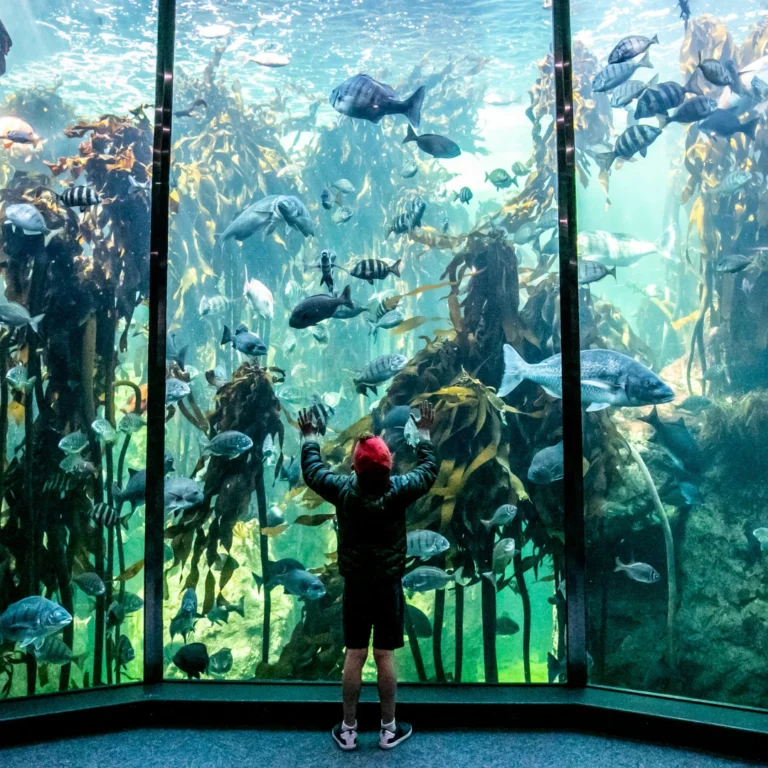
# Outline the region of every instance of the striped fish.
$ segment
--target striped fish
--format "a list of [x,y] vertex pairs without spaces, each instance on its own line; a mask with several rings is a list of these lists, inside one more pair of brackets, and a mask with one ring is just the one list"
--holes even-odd
[[367,395],[369,389],[377,395],[377,385],[384,383],[401,371],[407,364],[408,358],[399,354],[389,354],[380,356],[367,364],[357,378],[353,379],[358,394]]
[[381,260],[373,258],[367,258],[359,261],[349,273],[352,276],[366,281],[372,285],[375,280],[384,280],[390,273],[400,278],[400,265],[401,259],[399,259],[391,265]]
[[472,198],[473,194],[469,188],[470,187],[464,186],[458,192],[454,191],[454,201],[459,200],[463,204],[468,204]]
[[637,35],[633,35],[622,38],[616,45],[611,52],[609,56],[608,63],[613,64],[625,62],[643,53],[653,44],[659,44],[658,35],[655,34],[652,38]]
[[596,159],[602,171],[608,171],[616,158],[629,159],[639,152],[644,158],[647,154],[647,149],[662,133],[661,129],[645,124],[632,125],[618,137],[613,152],[597,154]]
[[630,80],[617,87],[611,94],[611,106],[618,108],[628,106],[645,91],[649,88],[653,88],[658,83],[658,75],[656,75],[647,83],[636,80]]
[[198,309],[199,316],[214,315],[218,315],[222,314],[228,309],[230,302],[225,296],[219,295],[215,295],[211,297],[203,296],[200,301]]
[[122,523],[123,527],[127,529],[127,520],[120,521],[119,510],[103,502],[101,502],[92,506],[87,515],[98,524],[102,524],[106,527],[111,527],[117,524],[118,520]]
[[63,472],[57,471],[52,477],[47,479],[43,487],[43,492],[50,492],[52,491],[58,493],[60,498],[63,498],[66,493],[78,484],[69,476]]
[[635,113],[635,119],[647,118],[656,115],[666,115],[668,110],[677,108],[682,104],[688,91],[684,86],[672,81],[667,81],[647,90],[640,96]]
[[401,213],[396,216],[391,223],[387,235],[388,237],[390,233],[401,234],[411,231],[412,227],[411,218],[407,213]]
[[631,77],[638,68],[652,68],[648,50],[645,55],[640,61],[636,62],[629,61],[620,63],[610,64],[600,71],[595,77],[592,84],[594,92],[606,92],[615,88],[630,79]]
[[101,201],[100,196],[93,187],[80,185],[71,187],[58,195],[59,202],[68,207],[79,207],[82,212],[87,208],[99,204]]

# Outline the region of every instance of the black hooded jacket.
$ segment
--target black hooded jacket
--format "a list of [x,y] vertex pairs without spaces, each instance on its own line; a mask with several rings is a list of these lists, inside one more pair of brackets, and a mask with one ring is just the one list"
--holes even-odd
[[338,475],[331,472],[323,461],[318,443],[309,439],[302,447],[301,463],[304,480],[309,488],[336,507],[338,526],[338,552],[340,573],[343,577],[376,580],[396,580],[404,576],[407,544],[406,533],[406,508],[429,491],[437,477],[436,453],[433,444],[428,441],[419,442],[417,449],[417,466],[408,474],[391,476],[388,490],[382,495],[367,495],[361,491],[356,474]]

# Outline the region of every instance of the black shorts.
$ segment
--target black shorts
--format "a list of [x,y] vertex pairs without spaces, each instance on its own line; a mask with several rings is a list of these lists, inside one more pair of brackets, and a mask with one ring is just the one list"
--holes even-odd
[[368,648],[373,628],[373,645],[376,650],[392,650],[403,647],[405,601],[401,581],[366,581],[348,577],[345,581],[343,600],[343,620],[344,640],[347,648],[357,649]]

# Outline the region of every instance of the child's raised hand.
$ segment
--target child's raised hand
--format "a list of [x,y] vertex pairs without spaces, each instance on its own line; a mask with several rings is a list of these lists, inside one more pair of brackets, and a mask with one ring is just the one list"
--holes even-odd
[[435,416],[435,411],[433,406],[427,401],[422,401],[419,408],[420,411],[419,418],[416,422],[417,429],[420,431],[424,430],[424,431],[429,432],[434,422]]
[[298,417],[298,424],[301,434],[305,437],[315,436],[317,434],[317,430],[313,422],[312,413],[308,410],[304,409],[299,412]]

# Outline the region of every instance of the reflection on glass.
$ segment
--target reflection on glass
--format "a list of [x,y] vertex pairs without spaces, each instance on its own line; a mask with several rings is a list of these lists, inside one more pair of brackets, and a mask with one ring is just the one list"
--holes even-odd
[[[408,530],[447,544],[407,557],[405,647],[398,651],[399,678],[412,681],[549,682],[559,679],[564,646],[561,412],[559,402],[528,382],[499,399],[505,342],[532,364],[559,352],[555,150],[550,12],[538,4],[381,2],[328,4],[303,1],[255,18],[251,9],[201,10],[199,3],[178,3],[168,321],[169,370],[166,445],[176,466],[166,479],[165,663],[168,678],[339,680],[344,653],[335,511],[305,486],[299,469],[298,411],[309,408],[320,426],[323,457],[335,472],[348,473],[355,438],[368,431],[383,436],[395,454],[395,473],[407,472],[416,462],[411,414],[424,398],[436,407],[437,483],[407,511]],[[496,31],[517,29],[513,48]]]
[[0,304],[0,442],[4,447],[0,487],[0,686],[3,698],[82,688],[141,679],[143,630],[143,524],[146,385],[146,346],[149,234],[148,170],[151,164],[152,126],[141,105],[154,99],[155,18],[151,2],[126,2],[110,8],[23,0],[0,3],[0,197],[2,293]]
[[768,32],[757,3],[742,3],[736,15],[710,3],[678,4],[648,0],[624,14],[605,3],[575,6],[573,13],[576,140],[581,181],[578,198],[583,350],[606,349],[628,355],[646,374],[614,382],[615,408],[586,415],[584,426],[588,572],[589,650],[594,661],[590,678],[595,683],[764,707],[768,701],[754,671],[761,663],[762,554],[766,521],[759,444],[765,429],[764,199],[764,55]]

